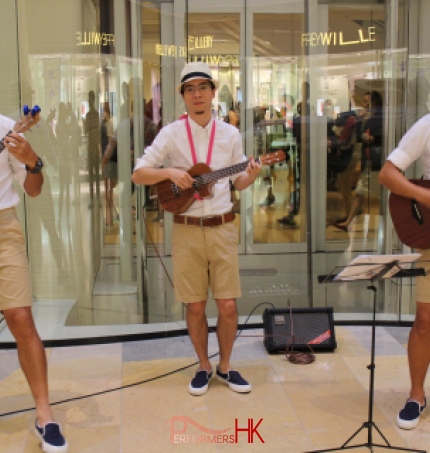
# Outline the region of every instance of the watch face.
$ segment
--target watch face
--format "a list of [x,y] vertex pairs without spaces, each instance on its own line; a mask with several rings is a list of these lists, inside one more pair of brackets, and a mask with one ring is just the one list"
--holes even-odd
[[40,173],[44,165],[43,162],[39,156],[36,166],[32,169],[30,169],[26,164],[26,167],[27,171],[33,174],[35,174]]

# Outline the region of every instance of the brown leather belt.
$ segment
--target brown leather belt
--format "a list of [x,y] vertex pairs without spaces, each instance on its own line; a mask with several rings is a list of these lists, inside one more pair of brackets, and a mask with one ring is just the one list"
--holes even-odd
[[232,212],[221,215],[208,216],[204,217],[197,217],[187,216],[175,214],[173,218],[174,223],[196,226],[205,227],[213,227],[221,225],[225,223],[232,222],[235,218],[235,214]]

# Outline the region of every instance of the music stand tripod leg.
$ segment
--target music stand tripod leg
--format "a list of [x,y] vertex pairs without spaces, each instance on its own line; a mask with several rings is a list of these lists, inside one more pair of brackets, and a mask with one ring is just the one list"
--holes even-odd
[[[366,288],[373,291],[373,310],[372,323],[371,346],[371,363],[367,367],[370,371],[369,394],[368,420],[362,424],[362,425],[341,447],[321,450],[314,450],[306,453],[323,453],[366,447],[373,453],[373,447],[376,447],[391,450],[412,452],[415,453],[427,453],[427,451],[394,446],[391,445],[373,420],[374,383],[375,371],[375,362],[376,316],[377,288],[373,285],[371,285]],[[363,429],[367,429],[368,433],[367,442],[355,445],[348,445]],[[374,427],[387,445],[372,442],[372,428]],[[379,280],[385,274],[381,272],[376,279],[371,281]],[[387,271],[390,269],[387,265]]]

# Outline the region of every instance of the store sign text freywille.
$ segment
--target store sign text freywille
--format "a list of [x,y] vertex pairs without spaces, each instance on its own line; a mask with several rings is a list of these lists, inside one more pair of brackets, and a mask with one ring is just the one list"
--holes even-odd
[[302,47],[315,47],[321,45],[335,45],[342,46],[359,44],[368,42],[372,42],[376,41],[375,33],[375,27],[368,27],[367,33],[360,29],[357,33],[357,39],[346,41],[345,42],[343,32],[334,32],[306,33],[301,35],[301,39]]
[[104,46],[115,45],[115,34],[109,34],[97,32],[76,32],[76,46],[87,46],[91,45]]
[[[187,62],[203,61],[210,65],[230,64],[235,65],[239,64],[239,55],[204,54],[197,55],[190,55]],[[156,54],[160,56],[165,56],[177,58],[178,57],[182,57],[187,58],[187,53],[186,48],[182,47],[164,45],[156,45]]]
[[[156,55],[162,56],[179,57],[187,57],[187,47],[183,46],[170,45],[164,44],[155,44],[155,51]],[[192,51],[198,49],[205,49],[213,47],[213,35],[201,36],[196,36],[188,35],[188,51]]]

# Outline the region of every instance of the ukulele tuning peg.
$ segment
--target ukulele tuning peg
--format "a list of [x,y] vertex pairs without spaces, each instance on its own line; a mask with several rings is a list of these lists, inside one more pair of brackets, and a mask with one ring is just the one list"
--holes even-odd
[[40,107],[37,105],[35,105],[31,111],[32,116],[34,116],[41,111]]
[[28,115],[29,111],[29,109],[28,105],[24,105],[23,107],[23,111],[24,115]]

